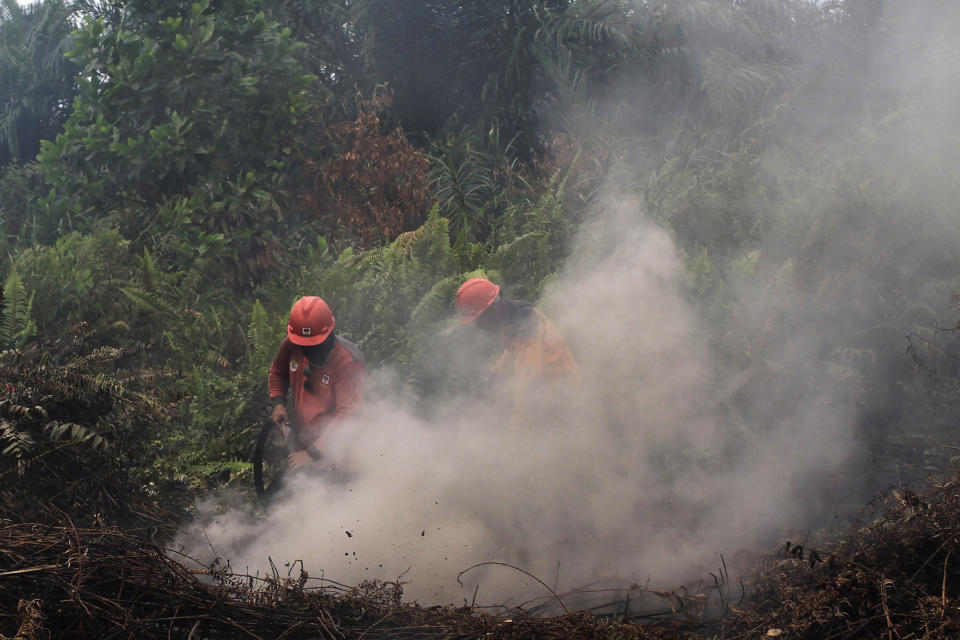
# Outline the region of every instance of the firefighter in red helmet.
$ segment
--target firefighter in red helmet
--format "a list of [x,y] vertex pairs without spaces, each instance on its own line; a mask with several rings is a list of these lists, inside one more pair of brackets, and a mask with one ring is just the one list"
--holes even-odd
[[[273,422],[286,436],[291,452],[288,459],[291,468],[297,468],[321,457],[322,439],[326,431],[339,420],[356,412],[361,404],[366,373],[364,358],[356,345],[334,333],[335,319],[327,303],[321,297],[307,296],[298,300],[291,309],[286,336],[279,347],[268,376],[268,387],[273,408],[271,416]],[[286,431],[290,423],[287,410],[288,395],[292,402],[294,416],[291,432]]]
[[532,395],[551,389],[557,390],[563,382],[573,380],[578,374],[578,363],[555,326],[540,310],[526,303],[501,298],[499,286],[484,278],[475,277],[467,280],[460,287],[456,296],[457,309],[461,324],[471,324],[482,330],[499,334],[504,351],[493,367],[493,372],[510,383],[512,396],[513,424],[523,419]]

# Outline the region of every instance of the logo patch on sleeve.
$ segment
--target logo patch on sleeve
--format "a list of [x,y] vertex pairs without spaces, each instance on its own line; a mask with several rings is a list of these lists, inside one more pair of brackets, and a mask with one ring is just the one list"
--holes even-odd
[[289,364],[289,368],[290,372],[296,372],[298,369],[298,361],[296,360],[290,360]]

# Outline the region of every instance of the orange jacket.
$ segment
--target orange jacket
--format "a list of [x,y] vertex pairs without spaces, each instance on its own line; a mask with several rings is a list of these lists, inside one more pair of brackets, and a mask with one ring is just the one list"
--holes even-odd
[[562,384],[571,382],[577,377],[579,370],[578,363],[553,323],[539,309],[523,306],[518,311],[518,316],[501,332],[505,351],[492,368],[494,373],[508,380],[511,386],[513,416],[511,421],[515,424],[523,419],[532,393],[538,393],[546,387],[558,390]]
[[298,346],[284,338],[272,364],[268,378],[268,386],[271,399],[285,398],[291,390],[294,409],[293,426],[299,450],[307,449],[315,444],[331,422],[355,413],[362,403],[363,389],[366,372],[363,356],[354,344],[336,335],[336,343],[322,366],[310,365],[309,381],[305,375],[309,361]]

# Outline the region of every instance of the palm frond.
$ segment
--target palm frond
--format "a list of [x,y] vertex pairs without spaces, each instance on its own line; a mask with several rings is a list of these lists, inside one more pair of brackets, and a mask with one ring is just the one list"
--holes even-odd
[[481,144],[477,136],[470,134],[447,145],[439,155],[431,155],[430,183],[441,214],[450,220],[454,234],[464,233],[473,237],[482,224],[483,206],[495,188],[493,174],[495,159],[479,148]]
[[769,98],[778,97],[794,86],[797,74],[794,69],[786,65],[768,64],[751,64],[744,60],[734,52],[717,49],[704,60],[702,83],[712,110],[728,117],[753,105],[763,102]]

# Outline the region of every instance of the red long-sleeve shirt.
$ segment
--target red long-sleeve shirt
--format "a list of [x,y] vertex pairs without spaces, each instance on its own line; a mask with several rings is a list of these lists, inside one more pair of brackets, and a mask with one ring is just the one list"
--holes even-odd
[[268,375],[268,386],[271,399],[287,396],[290,391],[294,407],[293,426],[299,448],[306,449],[315,445],[331,422],[355,413],[362,403],[364,383],[366,372],[363,356],[354,344],[336,335],[336,343],[322,366],[310,365],[310,391],[305,388],[306,377],[304,373],[309,362],[299,347],[285,338],[279,348]]

